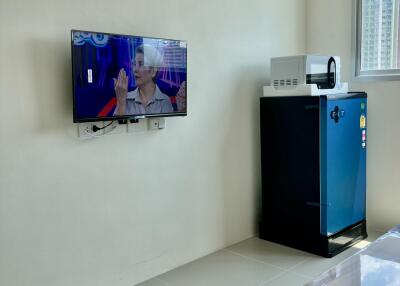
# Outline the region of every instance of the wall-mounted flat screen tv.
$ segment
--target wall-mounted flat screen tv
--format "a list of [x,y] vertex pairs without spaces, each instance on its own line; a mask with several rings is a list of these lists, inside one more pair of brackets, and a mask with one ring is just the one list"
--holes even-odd
[[72,57],[73,91],[74,112],[73,121],[79,122],[131,119],[147,117],[174,116],[182,116],[187,115],[187,43],[181,40],[177,40],[115,34],[72,30],[71,35],[72,43],[71,47]]

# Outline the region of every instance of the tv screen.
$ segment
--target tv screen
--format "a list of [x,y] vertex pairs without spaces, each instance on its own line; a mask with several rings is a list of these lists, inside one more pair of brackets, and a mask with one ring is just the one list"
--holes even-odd
[[72,61],[74,109],[74,122],[83,122],[104,120],[125,119],[155,116],[181,116],[187,114],[187,94],[186,90],[187,70],[187,46],[186,41],[114,34],[72,30],[71,35],[72,43],[71,47]]

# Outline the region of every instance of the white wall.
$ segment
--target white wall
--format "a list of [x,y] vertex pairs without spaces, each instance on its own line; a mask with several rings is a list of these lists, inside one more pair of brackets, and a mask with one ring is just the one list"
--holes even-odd
[[[258,101],[269,75],[269,57],[278,55],[305,53],[305,0],[258,1],[194,0],[45,1],[1,0],[0,5],[0,158],[0,285],[16,286],[29,285],[53,286],[64,285],[132,285],[255,234],[260,184]],[[76,138],[76,127],[72,122],[72,100],[70,54],[70,32],[71,28],[182,39],[188,40],[188,81],[189,115],[184,118],[168,118],[166,130],[129,134],[125,133],[87,141]],[[395,143],[387,139],[387,145]],[[375,113],[372,108],[371,122]]]
[[311,53],[341,55],[343,81],[350,81],[350,91],[366,91],[368,95],[368,135],[367,142],[368,146],[367,161],[367,219],[369,227],[373,229],[384,230],[400,223],[400,209],[399,205],[400,199],[400,152],[399,148],[400,136],[398,124],[400,101],[400,82],[381,82],[361,83],[351,82],[351,58],[352,0],[307,0],[307,52]]

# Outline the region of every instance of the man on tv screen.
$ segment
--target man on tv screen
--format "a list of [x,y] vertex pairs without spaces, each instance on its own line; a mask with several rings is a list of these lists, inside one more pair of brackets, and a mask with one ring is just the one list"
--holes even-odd
[[[157,49],[149,45],[140,45],[135,50],[135,57],[131,65],[132,71],[137,87],[137,88],[132,91],[128,92],[128,84],[129,78],[123,68],[119,70],[118,79],[114,78],[114,86],[117,101],[117,105],[113,114],[119,116],[125,115],[142,114],[168,113],[173,112],[173,107],[169,98],[169,96],[160,91],[156,83],[156,81],[159,69],[163,67],[163,57]],[[184,83],[182,83],[181,87],[177,94],[177,98],[184,96]],[[180,101],[178,98],[177,103]]]

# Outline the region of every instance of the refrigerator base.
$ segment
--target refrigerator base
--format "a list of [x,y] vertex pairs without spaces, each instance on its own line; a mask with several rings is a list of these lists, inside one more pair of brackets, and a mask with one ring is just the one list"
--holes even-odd
[[363,239],[367,238],[366,221],[364,220],[341,231],[329,237],[324,236],[318,233],[304,234],[295,235],[271,229],[266,225],[261,224],[260,234],[260,238],[266,240],[315,254],[323,257],[330,258],[344,251]]

